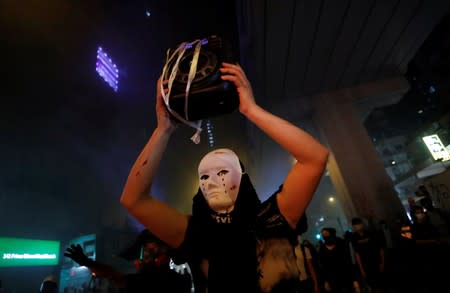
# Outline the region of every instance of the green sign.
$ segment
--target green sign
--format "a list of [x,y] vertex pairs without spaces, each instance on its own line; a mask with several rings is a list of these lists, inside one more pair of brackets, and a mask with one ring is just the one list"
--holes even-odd
[[59,261],[60,247],[60,241],[55,241],[39,240],[15,238],[8,238],[0,237],[0,267],[30,266],[47,266],[58,265]]

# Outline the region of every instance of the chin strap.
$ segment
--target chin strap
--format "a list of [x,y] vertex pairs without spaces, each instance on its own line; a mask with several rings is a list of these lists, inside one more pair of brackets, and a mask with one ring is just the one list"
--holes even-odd
[[[200,134],[202,130],[201,126],[202,122],[201,120],[195,122],[189,121],[188,112],[188,102],[190,87],[194,79],[196,74],[200,50],[204,40],[196,40],[190,43],[185,42],[181,43],[175,51],[169,57],[169,50],[167,51],[167,55],[166,62],[163,68],[161,76],[161,80],[165,80],[168,72],[168,65],[176,56],[177,58],[173,67],[170,73],[168,86],[168,90],[167,95],[164,91],[162,81],[160,85],[164,101],[169,112],[176,118],[183,123],[197,130],[191,139],[197,145],[200,141]],[[179,69],[179,64],[181,59],[185,53],[186,49],[194,46],[195,45],[193,57],[191,63],[188,79],[185,91],[185,102],[184,107],[185,117],[183,117],[176,112],[171,109],[169,103],[169,99],[171,92],[172,86]]]

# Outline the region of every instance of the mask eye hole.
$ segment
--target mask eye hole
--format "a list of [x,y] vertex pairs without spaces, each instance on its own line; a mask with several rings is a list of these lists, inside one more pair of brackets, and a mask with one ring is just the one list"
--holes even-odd
[[209,177],[209,175],[202,175],[200,178],[200,180],[207,180]]
[[222,170],[217,173],[218,176],[222,176],[230,172],[227,170]]

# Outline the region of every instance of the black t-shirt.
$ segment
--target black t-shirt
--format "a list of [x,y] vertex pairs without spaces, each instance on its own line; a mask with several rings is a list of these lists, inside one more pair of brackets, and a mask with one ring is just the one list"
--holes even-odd
[[343,288],[352,286],[352,282],[356,279],[354,267],[352,263],[348,242],[341,238],[337,237],[334,249],[329,248],[322,242],[319,249],[319,257],[322,276],[324,281],[329,282],[332,288]]
[[353,247],[355,251],[359,253],[363,265],[366,269],[372,269],[377,268],[381,262],[381,256],[380,252],[383,247],[383,243],[379,236],[366,230],[361,234],[354,232],[352,233],[351,242]]
[[239,221],[238,216],[231,214],[232,218],[237,220],[226,224],[208,220],[208,218],[192,216],[189,221],[185,240],[179,252],[185,257],[182,261],[195,262],[195,259],[205,259],[209,261],[208,280],[208,293],[255,292],[272,293],[281,292],[285,293],[296,292],[296,282],[299,274],[295,258],[296,232],[290,226],[279,210],[275,193],[266,201],[257,205],[253,219],[249,221]]

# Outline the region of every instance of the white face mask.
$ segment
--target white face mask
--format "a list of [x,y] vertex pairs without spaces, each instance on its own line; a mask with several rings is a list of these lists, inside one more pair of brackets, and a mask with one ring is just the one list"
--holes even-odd
[[198,168],[199,182],[201,190],[210,208],[219,213],[224,213],[232,211],[239,191],[242,172],[237,155],[232,151],[228,149],[219,149],[205,155],[201,161]]

